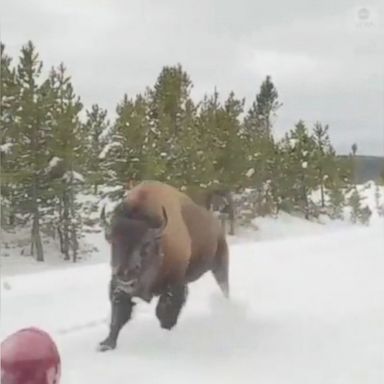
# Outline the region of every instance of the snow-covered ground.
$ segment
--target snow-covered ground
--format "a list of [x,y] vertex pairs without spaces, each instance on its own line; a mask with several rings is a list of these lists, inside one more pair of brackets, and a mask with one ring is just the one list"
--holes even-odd
[[87,234],[87,240],[97,247],[93,261],[61,268],[56,267],[31,273],[22,273],[15,268],[2,271],[1,327],[0,338],[24,326],[37,325],[51,332],[58,344],[63,360],[63,384],[128,382],[157,383],[209,383],[354,384],[384,384],[384,257],[383,220],[375,216],[371,226],[367,227],[337,223],[321,225],[283,214],[278,220],[267,218],[257,220],[258,231],[246,231],[230,239],[231,263],[230,267],[231,301],[225,301],[210,274],[191,285],[189,298],[175,329],[170,332],[161,329],[154,314],[155,302],[137,304],[132,321],[122,330],[117,350],[104,353],[95,352],[97,343],[107,335],[109,308],[107,296],[107,285],[109,277],[108,249],[101,233]]

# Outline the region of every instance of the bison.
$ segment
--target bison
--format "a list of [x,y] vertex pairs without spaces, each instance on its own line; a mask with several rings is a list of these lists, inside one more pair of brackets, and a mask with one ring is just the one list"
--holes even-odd
[[188,295],[188,283],[195,281],[208,271],[212,272],[224,296],[229,299],[228,271],[229,267],[229,255],[226,237],[217,219],[206,209],[196,204],[185,194],[170,185],[156,181],[144,181],[134,187],[113,210],[111,220],[107,224],[104,207],[101,215],[105,228],[105,236],[111,246],[111,266],[112,274],[109,286],[109,297],[111,305],[111,317],[109,335],[97,346],[100,351],[115,349],[120,330],[130,319],[135,304],[134,299],[138,298],[148,302],[157,296],[156,315],[162,328],[169,330],[175,326]]

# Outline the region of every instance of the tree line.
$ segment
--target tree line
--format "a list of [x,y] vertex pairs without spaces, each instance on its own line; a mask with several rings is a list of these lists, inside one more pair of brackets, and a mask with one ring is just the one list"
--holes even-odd
[[[31,229],[31,253],[40,261],[45,260],[41,232],[55,229],[65,260],[77,260],[82,225],[80,192],[98,194],[106,186],[124,186],[131,180],[155,179],[170,183],[193,194],[211,190],[241,191],[252,187],[256,192],[253,204],[257,215],[275,214],[281,210],[302,212],[308,219],[320,209],[326,209],[336,218],[344,201],[343,189],[353,184],[353,157],[356,151],[346,158],[339,159],[331,143],[328,125],[318,122],[310,128],[301,119],[279,141],[274,137],[273,124],[282,104],[272,78],[268,75],[255,92],[256,96],[249,109],[245,109],[245,99],[237,96],[233,91],[222,99],[217,89],[196,102],[191,97],[192,81],[181,65],[163,67],[154,85],[135,95],[123,95],[116,107],[116,116],[111,122],[107,110],[96,104],[86,109],[74,88],[64,63],[52,68],[47,75],[43,75],[43,63],[33,43],[29,41],[21,49],[17,63],[6,53],[5,45],[1,45],[1,212],[1,224],[3,228],[12,228],[22,225],[29,225]],[[320,206],[314,204],[310,195],[319,188],[321,195]]]

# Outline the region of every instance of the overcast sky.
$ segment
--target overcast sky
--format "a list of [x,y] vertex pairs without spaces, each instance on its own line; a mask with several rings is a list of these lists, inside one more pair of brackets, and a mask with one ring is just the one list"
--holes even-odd
[[275,133],[280,136],[301,118],[311,126],[317,120],[330,125],[332,138],[338,151],[348,152],[352,143],[357,141],[360,154],[384,155],[384,1],[329,0],[325,1],[310,0],[267,0],[81,0],[0,0],[1,37],[10,56],[17,57],[22,46],[29,38],[35,43],[47,69],[63,61],[72,77],[75,88],[87,107],[96,102],[113,112],[116,104],[125,92],[132,96],[153,84],[163,65],[182,64],[194,83],[193,96],[199,98],[205,93],[211,93],[215,86],[223,96],[233,89],[238,97],[245,97],[248,105],[252,102],[265,76],[271,75],[283,104],[275,124]]

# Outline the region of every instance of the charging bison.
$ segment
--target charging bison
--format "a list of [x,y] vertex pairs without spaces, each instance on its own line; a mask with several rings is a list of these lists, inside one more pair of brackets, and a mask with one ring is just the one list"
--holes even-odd
[[105,340],[100,343],[98,349],[104,351],[115,348],[120,330],[131,317],[135,297],[150,302],[155,296],[159,297],[156,308],[156,315],[162,328],[170,330],[176,324],[181,310],[186,301],[188,290],[188,283],[195,281],[208,271],[212,272],[225,297],[229,297],[228,269],[229,257],[226,238],[217,219],[205,208],[197,205],[185,194],[170,185],[155,181],[144,181],[134,187],[114,209],[110,223],[106,221],[104,208],[101,215],[106,231],[106,238],[111,245],[111,263],[112,275],[109,288],[109,296],[111,304],[111,318],[109,334]]

